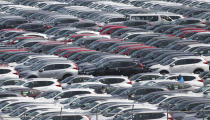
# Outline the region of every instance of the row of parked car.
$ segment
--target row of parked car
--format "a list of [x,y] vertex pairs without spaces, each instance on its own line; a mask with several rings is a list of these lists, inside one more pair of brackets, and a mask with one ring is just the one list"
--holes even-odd
[[209,70],[210,58],[210,35],[208,1],[188,0],[113,0],[111,1],[101,0],[14,0],[0,1],[0,104],[0,116],[2,120],[197,120],[210,119],[210,104],[209,100],[210,86],[210,74]]

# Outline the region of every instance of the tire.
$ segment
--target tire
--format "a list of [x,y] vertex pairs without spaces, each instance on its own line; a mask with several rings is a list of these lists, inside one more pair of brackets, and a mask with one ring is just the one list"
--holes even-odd
[[165,70],[161,71],[160,70],[160,74],[165,75],[165,74],[169,74],[169,72]]
[[62,79],[63,80],[68,77],[73,76],[71,74],[67,74],[63,76]]
[[29,76],[28,78],[37,78],[37,76],[31,75],[33,76]]
[[197,69],[192,73],[197,74],[199,74],[205,71],[201,69]]

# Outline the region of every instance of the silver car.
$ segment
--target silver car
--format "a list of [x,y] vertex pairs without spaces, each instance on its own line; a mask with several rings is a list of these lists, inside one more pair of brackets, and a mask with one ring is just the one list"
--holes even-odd
[[70,61],[54,61],[50,62],[45,62],[47,63],[40,64],[33,68],[29,70],[24,71],[19,74],[19,77],[24,78],[39,78],[37,77],[47,78],[64,79],[70,76],[77,75],[78,73],[78,68],[76,64]]

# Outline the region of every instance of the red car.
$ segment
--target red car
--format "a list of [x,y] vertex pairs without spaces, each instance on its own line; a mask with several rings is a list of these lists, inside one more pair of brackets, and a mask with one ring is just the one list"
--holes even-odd
[[99,33],[102,35],[110,34],[119,29],[124,28],[128,28],[125,26],[111,26],[113,27],[109,27],[104,30],[101,32]]

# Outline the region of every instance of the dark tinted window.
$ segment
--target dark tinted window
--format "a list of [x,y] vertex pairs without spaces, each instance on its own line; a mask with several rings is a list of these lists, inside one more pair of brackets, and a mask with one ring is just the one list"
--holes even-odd
[[55,82],[49,81],[37,81],[33,82],[33,87],[37,87],[48,86],[54,83]]
[[78,116],[73,115],[69,116],[61,116],[63,117],[59,116],[55,116],[49,119],[52,120],[61,120],[62,117],[62,120],[82,120],[83,117],[82,116]]
[[195,77],[193,76],[183,76],[185,82],[186,81],[190,81],[195,79]]
[[120,83],[124,81],[124,79],[116,78],[109,78],[100,80],[98,80],[102,83],[107,84],[111,84]]
[[12,70],[6,69],[0,69],[0,74],[5,74],[10,72]]
[[133,62],[131,62],[127,61],[129,62],[125,61],[119,61],[121,62],[117,61],[116,62],[112,62],[111,65],[113,67],[124,67],[133,66],[137,64]]
[[201,61],[200,59],[181,59],[183,60],[179,60],[175,62],[175,65],[181,65],[188,64],[192,64],[197,63]]
[[141,120],[152,119],[156,119],[164,117],[166,115],[163,113],[138,113],[140,114],[136,114],[135,113],[134,118],[133,120],[140,120],[143,119]]
[[38,42],[30,42],[23,45],[25,47],[30,47],[37,43]]
[[140,80],[154,80],[158,78],[159,77],[161,76],[153,75],[144,75],[146,76],[142,76],[137,79]]
[[20,80],[12,80],[10,81],[6,81],[2,84],[5,85],[18,85],[16,84],[20,85],[18,84],[23,84],[24,82]]
[[80,78],[76,78],[71,81],[73,83],[78,83],[87,81],[91,78],[86,77],[82,77]]
[[56,64],[55,67],[55,69],[62,69],[69,68],[71,66],[68,64]]
[[75,95],[83,94],[87,94],[91,92],[85,91],[69,91],[71,92],[66,92],[60,95],[62,99],[63,98],[67,98],[71,97]]
[[45,71],[51,70],[54,70],[55,69],[55,65],[48,65],[43,68]]

